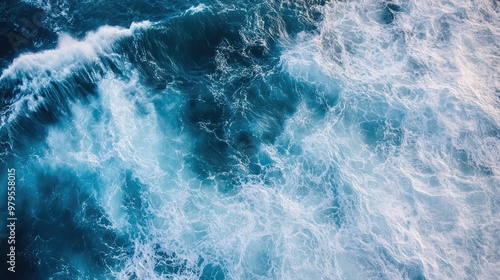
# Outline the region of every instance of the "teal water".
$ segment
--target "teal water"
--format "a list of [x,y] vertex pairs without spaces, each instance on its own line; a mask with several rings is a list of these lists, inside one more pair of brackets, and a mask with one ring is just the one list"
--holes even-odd
[[[0,142],[2,169],[16,168],[17,238],[17,277],[21,279],[497,279],[499,275],[500,192],[499,11],[495,1],[161,1],[71,1],[35,0],[0,4],[2,28],[2,52]],[[33,36],[26,36],[18,18],[33,20],[33,15],[41,15]],[[15,31],[27,40],[14,48],[7,35]],[[6,214],[7,188],[0,188],[0,212]],[[0,185],[7,186],[7,172],[1,171]],[[9,248],[0,235],[1,255]],[[2,267],[2,275],[13,276]]]

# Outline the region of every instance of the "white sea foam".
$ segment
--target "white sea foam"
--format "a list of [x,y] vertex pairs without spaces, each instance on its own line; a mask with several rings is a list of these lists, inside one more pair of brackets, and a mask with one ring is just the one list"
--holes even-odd
[[209,7],[203,4],[200,4],[196,6],[192,6],[188,9],[187,9],[185,13],[188,14],[194,14],[202,12],[209,8]]
[[[487,0],[477,4],[446,1],[438,2],[395,2],[403,7],[391,25],[380,24],[369,11],[374,11],[383,4],[376,1],[344,2],[331,2],[326,7],[320,35],[304,38],[283,55],[282,60],[285,67],[298,78],[326,83],[338,80],[341,86],[341,114],[333,110],[329,121],[320,125],[316,133],[304,138],[304,142],[314,146],[308,150],[319,162],[328,160],[337,164],[341,177],[351,184],[360,199],[355,212],[349,213],[353,219],[353,225],[335,236],[342,245],[333,251],[343,252],[336,259],[343,278],[364,278],[369,275],[348,276],[354,269],[367,272],[374,268],[390,279],[412,278],[377,252],[377,248],[384,248],[393,261],[401,264],[422,263],[424,276],[431,279],[458,278],[494,279],[499,273],[493,268],[498,266],[498,186],[500,182],[500,159],[498,134],[500,105],[498,101],[499,75],[499,15]],[[371,115],[385,122],[383,142],[391,132],[390,112],[381,112],[376,107],[396,109],[403,114],[394,120],[400,124],[401,144],[375,149],[367,144],[361,124]]]
[[[98,56],[112,52],[114,46],[117,40],[132,35],[135,30],[148,27],[152,24],[148,21],[137,23],[132,23],[129,29],[125,28],[108,26],[103,26],[96,31],[88,33],[86,37],[79,41],[66,34],[60,34],[59,39],[58,48],[36,53],[29,53],[23,54],[14,60],[12,64],[2,72],[0,79],[14,79],[29,76],[34,78],[30,85],[35,88],[39,84],[42,86],[47,85],[42,81],[53,80],[62,80],[68,74],[82,66],[83,63],[97,60]],[[53,75],[48,79],[46,71],[52,71]]]
[[[140,85],[137,72],[124,62],[124,79],[110,74],[99,80],[99,96],[88,105],[72,105],[73,120],[59,127],[50,127],[45,154],[32,157],[48,167],[68,166],[73,169],[97,172],[103,189],[96,186],[95,192],[114,231],[130,233],[133,239],[133,254],[116,256],[124,261],[123,267],[109,267],[111,275],[117,278],[164,279],[154,267],[171,259],[158,255],[158,251],[177,255],[170,260],[185,268],[177,272],[175,279],[194,279],[210,264],[221,265],[228,279],[417,279],[422,275],[429,279],[495,279],[498,274],[498,256],[500,161],[498,82],[498,15],[487,1],[476,5],[451,2],[395,2],[403,7],[391,24],[380,24],[381,1],[334,2],[327,4],[318,33],[284,41],[280,67],[299,81],[314,84],[323,89],[322,95],[339,95],[338,104],[331,104],[324,119],[314,119],[314,109],[301,103],[274,144],[260,144],[259,153],[268,156],[272,161],[259,176],[241,173],[246,179],[236,195],[223,195],[216,190],[220,182],[213,176],[201,181],[185,162],[191,148],[187,132],[161,123],[162,116],[177,116],[178,99],[172,106],[154,107],[149,100],[156,98]],[[145,186],[139,198],[146,206],[143,222],[130,219],[131,206],[124,203],[126,169]],[[72,64],[76,58],[71,56],[65,64],[54,65],[54,71]],[[92,45],[91,52],[102,52],[102,44]],[[176,90],[169,88],[161,94],[177,96]],[[92,109],[103,117],[98,121],[92,119]],[[478,14],[480,9],[491,18],[487,22]],[[7,75],[21,75],[15,66]]]
[[[269,169],[268,185],[258,180],[243,185],[238,195],[226,197],[216,193],[217,180],[203,187],[183,166],[177,157],[178,168],[172,167],[161,180],[150,179],[148,174],[157,172],[158,163],[150,158],[161,149],[159,137],[147,146],[140,139],[132,140],[135,134],[153,136],[160,133],[134,121],[142,118],[132,113],[130,101],[120,96],[124,82],[108,81],[102,85],[103,99],[114,100],[106,106],[114,123],[110,140],[123,167],[134,168],[136,176],[149,185],[150,211],[155,218],[147,231],[148,240],[137,240],[134,256],[115,276],[125,278],[133,272],[140,277],[160,278],[154,271],[155,253],[152,249],[155,244],[185,260],[187,268],[177,279],[188,279],[198,275],[206,263],[198,267],[199,256],[222,264],[231,279],[318,279],[415,278],[421,274],[430,279],[455,278],[494,278],[498,264],[497,235],[499,222],[497,197],[499,150],[498,136],[487,136],[498,128],[498,105],[494,99],[498,85],[495,50],[488,42],[496,37],[480,40],[481,28],[495,35],[499,27],[478,22],[473,7],[458,7],[448,1],[443,12],[436,12],[434,3],[409,3],[390,25],[380,25],[369,12],[378,7],[379,2],[331,2],[326,8],[320,34],[299,36],[282,58],[282,66],[298,79],[330,88],[340,87],[340,100],[321,123],[313,120],[310,109],[302,105],[288,122],[276,145],[265,145],[259,148],[275,162]],[[372,121],[381,122],[379,139],[371,140],[361,125]],[[106,208],[110,217],[125,215],[114,212],[122,200],[118,199]],[[437,27],[442,17],[449,23],[450,35],[442,35],[443,27]],[[336,199],[341,201],[342,213],[330,210]],[[453,15],[461,11],[468,15],[468,20],[456,20]],[[110,189],[117,189],[117,185],[106,182]],[[146,123],[155,122],[152,114]]]
[[17,116],[24,108],[27,103],[29,111],[35,111],[46,101],[38,93],[41,89],[49,87],[52,82],[62,82],[69,76],[79,71],[84,71],[85,68],[91,68],[90,75],[98,77],[99,70],[95,68],[107,69],[100,60],[100,57],[109,55],[113,52],[113,48],[117,41],[121,39],[133,35],[136,29],[146,28],[152,24],[146,21],[138,23],[132,23],[129,29],[119,27],[103,26],[96,31],[88,33],[86,37],[81,40],[77,40],[66,34],[60,34],[57,48],[36,53],[29,53],[23,54],[16,58],[8,68],[4,69],[0,78],[0,82],[6,82],[9,80],[16,80],[21,82],[15,87],[22,92],[31,94],[20,95],[15,97],[10,106],[9,114],[2,116],[2,125],[14,120]]

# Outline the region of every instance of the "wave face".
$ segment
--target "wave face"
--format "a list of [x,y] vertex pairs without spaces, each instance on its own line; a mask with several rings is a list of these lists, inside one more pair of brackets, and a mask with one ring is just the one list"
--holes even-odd
[[[17,168],[17,275],[24,279],[437,279],[500,279],[500,13],[497,1],[424,0],[294,1],[257,0],[253,1],[74,1],[26,0],[19,4],[43,13],[43,31],[35,49],[27,47],[5,65],[0,78],[0,150],[2,162],[1,186],[7,186],[6,168]],[[7,188],[1,188],[0,211],[6,209]],[[10,1],[0,6],[3,13],[17,9]],[[7,253],[5,238],[0,246]]]

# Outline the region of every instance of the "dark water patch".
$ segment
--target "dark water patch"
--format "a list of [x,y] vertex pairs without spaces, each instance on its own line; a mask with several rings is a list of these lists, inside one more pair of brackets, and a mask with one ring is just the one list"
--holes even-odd
[[[294,36],[299,32],[311,29],[316,24],[308,23],[307,16],[311,6],[324,4],[323,1],[309,1],[301,5],[289,4],[282,5],[277,2],[263,2],[257,1],[254,6],[243,3],[231,3],[232,9],[224,9],[216,4],[196,13],[188,12],[167,20],[162,20],[160,24],[139,34],[131,41],[124,43],[124,51],[129,54],[129,59],[140,69],[147,81],[160,85],[164,85],[180,77],[188,78],[213,73],[217,68],[216,53],[222,54],[230,65],[237,64],[248,68],[260,62],[264,64],[269,62],[270,55],[276,52],[277,41],[282,34],[280,30],[283,20],[288,27],[287,35]],[[264,20],[264,26],[255,25],[255,21]],[[214,13],[217,8],[222,8],[222,12]],[[280,56],[272,56],[276,61]]]
[[[202,12],[192,15],[177,18],[155,29],[147,30],[136,36],[133,40],[123,42],[122,47],[128,50],[129,58],[140,70],[147,84],[157,90],[170,84],[183,94],[177,106],[181,108],[181,123],[176,126],[187,128],[193,137],[193,153],[186,158],[194,170],[204,179],[214,172],[232,181],[230,174],[241,160],[247,163],[251,172],[257,174],[261,172],[260,164],[256,156],[261,141],[272,143],[281,132],[287,118],[294,113],[301,95],[308,96],[306,86],[298,83],[288,75],[275,68],[279,60],[279,51],[276,45],[256,43],[248,45],[241,37],[240,30],[245,22],[245,16],[240,10],[229,14],[215,15],[210,12]],[[217,57],[220,53],[224,55],[229,68],[223,71],[217,70]],[[323,99],[324,108],[337,101]],[[164,106],[158,99],[154,104],[157,110]],[[173,118],[170,114],[163,117],[170,119],[161,122],[171,123]],[[152,59],[156,62],[153,68],[145,62]],[[241,107],[233,105],[242,101],[246,102]],[[270,75],[263,75],[264,71],[275,71]]]
[[[120,43],[131,61],[140,71],[146,84],[157,90],[173,85],[185,95],[185,101],[180,102],[182,126],[188,128],[193,137],[193,153],[187,157],[192,167],[204,178],[215,172],[232,180],[229,174],[240,161],[247,163],[252,173],[261,173],[261,168],[256,155],[261,141],[272,143],[281,132],[287,118],[294,113],[301,96],[311,96],[305,84],[301,85],[286,74],[280,72],[265,76],[261,74],[274,69],[279,61],[280,52],[273,34],[280,33],[271,30],[278,28],[282,16],[273,16],[277,10],[286,9],[291,13],[284,16],[290,21],[295,17],[296,25],[290,23],[289,34],[307,30],[304,23],[307,7],[314,5],[325,4],[320,1],[311,1],[300,6],[293,4],[282,6],[273,2],[253,8],[238,4],[235,8],[216,13],[210,8],[194,13],[189,12],[136,34],[132,40],[126,40]],[[337,101],[323,98],[318,105],[317,113],[324,116],[329,106]],[[253,17],[264,19],[264,28],[259,27],[248,33]],[[222,57],[227,65],[227,68],[219,68]],[[233,105],[243,100],[247,103],[240,107]],[[243,36],[252,36],[254,40],[247,40]]]
[[257,73],[251,78],[238,79],[233,80],[231,84],[227,85],[225,91],[231,103],[241,99],[246,102],[239,107],[232,108],[233,116],[232,114],[231,131],[240,131],[237,129],[243,125],[249,127],[253,130],[251,133],[256,136],[259,142],[266,141],[273,144],[277,136],[281,134],[285,122],[295,111],[302,93],[295,80],[285,73],[281,72],[275,74],[264,76]]
[[[217,14],[207,11],[173,18],[160,25],[138,34],[133,40],[124,42],[124,49],[133,63],[137,65],[145,77],[163,79],[187,78],[213,73],[216,68],[215,56],[217,48],[223,41],[236,42],[241,42],[241,38],[238,33],[244,19],[244,13],[240,10]],[[148,64],[148,61],[154,61],[155,65]]]
[[44,9],[44,13],[47,17],[46,22],[52,29],[71,34],[73,36],[80,39],[84,37],[87,32],[95,30],[104,25],[129,27],[131,22],[139,22],[147,20],[153,22],[160,21],[173,16],[193,5],[195,6],[201,1],[182,1],[172,0],[166,1],[154,0],[150,1],[138,0],[111,1],[107,0],[93,1],[91,4],[87,3],[82,5],[81,1],[73,0],[67,0],[63,1],[55,0],[41,0],[38,4],[40,8]]
[[0,5],[0,69],[6,68],[12,61],[22,53],[31,52],[36,52],[56,47],[57,42],[57,34],[46,24],[45,19],[46,14],[40,9],[24,2],[11,0],[5,0]]
[[381,23],[388,25],[393,23],[396,17],[397,13],[401,12],[402,10],[401,6],[398,5],[394,3],[387,3],[382,7],[381,14]]
[[163,277],[169,278],[176,275],[181,275],[189,269],[187,260],[181,258],[177,256],[176,252],[166,252],[161,245],[154,245],[154,254],[155,264],[154,271],[159,275]]
[[257,140],[256,137],[251,134],[251,132],[245,131],[240,131],[234,135],[230,142],[235,144],[234,146],[235,150],[242,154],[242,155],[247,156],[255,154],[256,150],[256,144]]
[[[286,120],[294,113],[299,102],[301,92],[296,88],[296,82],[284,73],[280,73],[275,75],[263,76],[259,73],[251,73],[249,77],[247,74],[235,78],[224,86],[224,95],[228,104],[232,104],[231,109],[231,114],[226,122],[225,133],[225,139],[231,147],[228,155],[231,161],[238,160],[232,164],[234,165],[243,163],[251,174],[260,174],[262,170],[269,162],[260,160],[259,153],[259,148],[262,143],[274,143],[275,139],[282,133]],[[233,106],[239,103],[239,106]]]
[[[97,182],[93,175],[78,176],[70,170],[64,169],[59,169],[51,174],[30,170],[31,174],[36,172],[37,192],[36,200],[29,200],[22,208],[21,218],[27,227],[26,234],[18,234],[18,239],[24,244],[22,258],[32,269],[23,269],[19,272],[22,278],[31,279],[35,275],[58,275],[62,278],[69,277],[98,277],[107,274],[107,267],[118,267],[123,264],[114,256],[131,254],[132,245],[126,236],[116,234],[108,228],[111,224],[107,219],[105,214],[89,190],[85,189],[81,182]],[[19,197],[31,197],[28,190],[20,192]]]
[[328,219],[329,220],[333,221],[338,228],[340,228],[346,220],[346,216],[348,207],[348,201],[345,201],[345,198],[340,196],[338,189],[339,188],[334,188],[334,198],[333,200],[330,208],[327,208],[327,211],[324,213]]
[[103,64],[104,68],[102,67],[87,67],[84,73],[82,70],[82,74],[85,73],[87,77],[88,76],[92,79],[84,80],[87,82],[92,81],[96,82],[91,78],[96,75],[90,74],[94,72],[91,72],[97,70],[97,74],[98,72],[102,76],[106,70],[109,70],[117,76],[126,79],[127,77],[124,70],[120,68],[120,65],[118,65],[116,59],[115,61],[112,57],[106,56],[102,56],[98,58],[100,58],[100,62]]
[[315,9],[315,6],[321,6],[325,5],[326,1],[320,0],[309,0],[307,1],[293,1],[289,2],[275,1],[272,4],[278,14],[270,16],[281,19],[288,34],[293,37],[300,32],[304,31],[307,32],[311,32],[317,29],[318,22],[322,19],[322,15],[320,11]]
[[255,58],[259,59],[264,57],[266,52],[266,46],[261,45],[257,44],[256,45],[250,46],[247,48],[250,54]]
[[228,104],[221,103],[214,96],[207,86],[201,83],[194,83],[183,90],[188,94],[187,101],[183,110],[183,119],[193,137],[194,153],[190,160],[197,171],[206,176],[212,171],[219,172],[223,172],[227,171],[228,165],[228,150],[229,146],[226,141],[224,128],[226,121],[230,115]]
[[220,266],[216,265],[209,264],[204,267],[202,274],[199,279],[202,280],[222,280],[226,279],[225,274],[223,270]]
[[446,14],[441,17],[437,19],[435,23],[437,36],[437,41],[436,43],[440,45],[448,45],[453,35],[451,28],[450,22],[452,22],[452,16]]

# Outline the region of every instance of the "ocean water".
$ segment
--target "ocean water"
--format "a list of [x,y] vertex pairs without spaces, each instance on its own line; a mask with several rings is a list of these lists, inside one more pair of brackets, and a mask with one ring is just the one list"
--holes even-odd
[[[442,279],[500,279],[500,4],[494,0],[338,0],[168,1],[123,0],[7,0],[0,3],[1,58],[0,95],[0,214],[1,279]],[[7,185],[9,168],[16,168],[16,273],[7,270]]]

